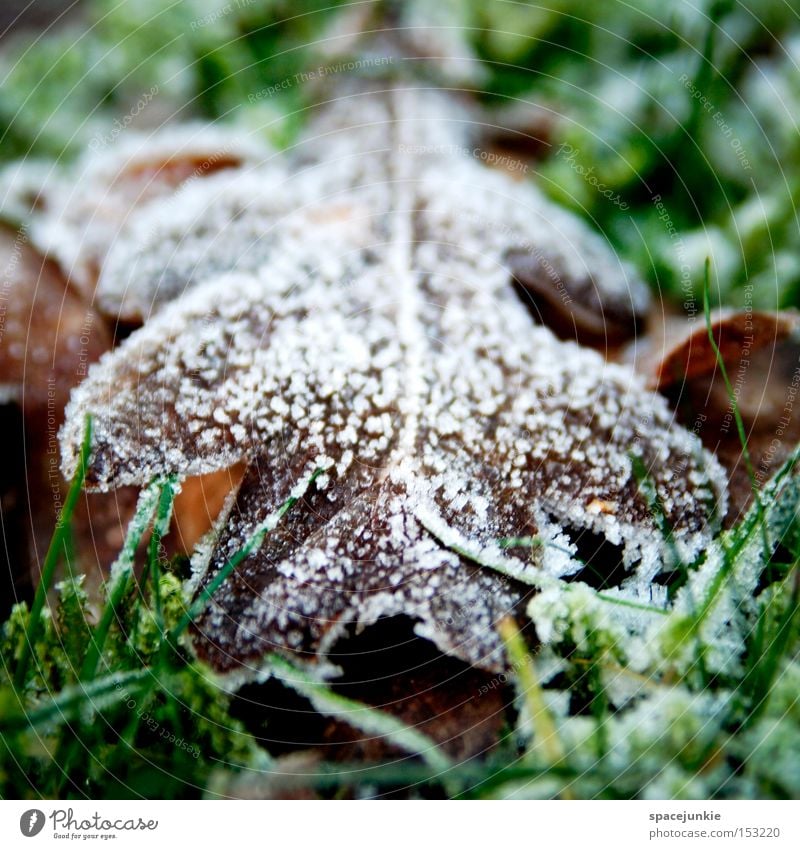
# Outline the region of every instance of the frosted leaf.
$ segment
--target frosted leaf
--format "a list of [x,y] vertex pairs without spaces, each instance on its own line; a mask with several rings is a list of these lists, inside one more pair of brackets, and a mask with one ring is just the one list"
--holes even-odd
[[[382,617],[405,615],[416,621],[416,634],[431,640],[445,653],[456,655],[476,666],[497,669],[502,666],[502,655],[493,625],[505,615],[513,614],[523,594],[518,586],[443,549],[423,528],[410,511],[404,488],[388,480],[376,484],[371,474],[363,472],[338,481],[306,498],[223,587],[197,627],[199,653],[220,670],[253,662],[274,649],[288,648],[307,656],[335,654],[334,644],[353,629],[356,634]],[[283,498],[281,474],[276,476],[272,458],[264,457],[251,466],[208,565],[209,576],[241,547],[258,522],[270,512],[268,506]]]
[[416,99],[407,137],[391,133],[397,121],[391,103],[358,89],[341,94],[339,102],[312,121],[308,133],[283,160],[250,172],[230,171],[185,187],[167,203],[150,204],[130,215],[129,237],[115,242],[100,276],[97,295],[104,310],[128,321],[138,320],[205,280],[227,270],[258,270],[271,256],[286,256],[306,249],[308,242],[338,237],[327,230],[333,225],[357,227],[387,207],[387,168],[415,175],[415,201],[431,218],[431,229],[440,235],[450,234],[457,244],[472,241],[507,267],[527,294],[528,307],[546,323],[559,326],[560,335],[597,345],[620,343],[635,332],[648,306],[648,292],[630,270],[619,263],[600,238],[571,215],[549,201],[533,186],[519,185],[483,166],[476,142],[479,116],[458,102],[431,91]]
[[[74,467],[82,410],[96,410],[95,445],[89,481],[104,488],[124,482],[141,484],[168,468],[182,475],[204,474],[258,454],[268,442],[278,440],[280,452],[313,451],[316,456],[335,456],[342,466],[356,447],[360,461],[380,460],[389,444],[387,434],[401,391],[402,354],[391,318],[391,305],[381,313],[373,308],[372,296],[382,265],[356,254],[350,262],[328,257],[327,268],[301,263],[283,278],[266,267],[260,277],[232,274],[207,284],[165,310],[100,363],[90,379],[77,388],[70,403],[67,426],[63,435],[66,468]],[[377,418],[378,426],[364,420]],[[364,276],[353,277],[357,268]]]
[[[321,114],[284,167],[216,177],[192,189],[209,204],[180,212],[164,240],[129,246],[131,261],[151,264],[143,276],[103,271],[100,295],[156,315],[99,364],[73,395],[62,437],[65,474],[74,467],[84,413],[93,412],[96,436],[88,479],[98,489],[148,482],[156,474],[202,475],[244,460],[250,466],[213,549],[203,564],[207,581],[314,468],[327,470],[307,497],[218,592],[197,624],[196,649],[220,669],[253,664],[272,647],[335,658],[336,639],[381,617],[405,614],[442,650],[485,668],[499,668],[503,652],[493,624],[524,600],[522,581],[582,573],[594,555],[622,577],[621,595],[650,598],[650,582],[666,559],[666,546],[635,476],[630,455],[638,455],[653,483],[682,557],[691,558],[711,540],[715,509],[726,506],[723,471],[695,437],[673,423],[665,400],[649,391],[634,372],[536,325],[515,290],[507,257],[520,251],[549,264],[576,304],[605,305],[633,334],[644,291],[585,228],[532,190],[488,170],[462,146],[471,116],[438,95],[398,90],[376,95],[350,94]],[[550,546],[504,549],[500,539],[539,535],[568,553],[555,558]],[[146,216],[170,224],[155,202]]]
[[[713,318],[712,331],[731,384],[736,405],[747,435],[747,445],[756,486],[761,489],[789,457],[800,441],[800,418],[796,413],[796,398],[800,385],[800,318],[793,310],[777,313],[746,311],[724,311]],[[652,385],[667,397],[679,421],[695,432],[726,468],[729,479],[730,506],[726,520],[730,526],[742,515],[753,500],[753,483],[743,455],[733,405],[704,322],[699,326],[682,327],[682,332],[672,334],[668,325],[661,345],[653,343],[636,365]]]
[[232,130],[224,131],[211,126],[191,124],[176,128],[170,127],[148,134],[141,132],[125,132],[118,142],[108,147],[95,145],[74,165],[53,175],[44,183],[40,200],[44,212],[33,219],[32,238],[43,251],[59,262],[72,281],[90,294],[109,249],[117,239],[125,239],[129,215],[133,209],[172,194],[178,188],[226,169],[237,168],[263,159],[269,151],[265,146]]
[[[574,216],[551,203],[533,185],[513,183],[505,174],[480,167],[464,156],[446,169],[433,168],[424,186],[425,221],[440,238],[445,236],[456,245],[475,244],[491,257],[499,257],[522,292],[521,298],[537,321],[548,325],[560,337],[599,347],[618,346],[640,330],[649,302],[648,294],[630,268],[620,263],[599,236],[578,223]],[[465,194],[456,201],[454,187],[461,187]]]
[[99,279],[98,296],[103,311],[130,321],[141,320],[189,289],[227,271],[258,271],[271,256],[288,257],[305,249],[304,242],[321,227],[334,226],[339,219],[343,230],[352,229],[369,213],[369,206],[362,207],[350,199],[340,204],[325,193],[316,174],[291,176],[277,166],[250,171],[224,173],[186,187],[165,203],[149,205],[131,216],[129,237],[114,244]]

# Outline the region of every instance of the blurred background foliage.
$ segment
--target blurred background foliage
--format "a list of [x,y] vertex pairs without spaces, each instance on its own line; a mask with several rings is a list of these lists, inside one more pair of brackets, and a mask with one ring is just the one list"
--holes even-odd
[[380,1],[305,0],[299,4],[283,0],[86,0],[68,5],[52,0],[38,5],[39,17],[33,23],[15,14],[13,1],[3,14],[7,28],[0,46],[0,157],[5,161],[29,155],[58,156],[74,153],[97,133],[107,133],[154,85],[159,92],[137,122],[151,125],[192,117],[227,118],[258,128],[279,144],[289,143],[315,93],[309,85],[292,84],[269,97],[257,97],[259,91],[319,66],[319,56],[358,57],[371,45],[351,33],[397,26],[414,35],[419,61],[395,63],[394,71],[473,91],[487,104],[529,109],[537,148],[534,172],[546,191],[593,222],[652,284],[688,306],[697,298],[705,256],[712,255],[719,291],[726,302],[767,308],[797,304],[800,299],[800,257],[797,251],[800,148],[797,121],[800,110],[800,4],[792,0],[636,0],[517,2],[498,0]]

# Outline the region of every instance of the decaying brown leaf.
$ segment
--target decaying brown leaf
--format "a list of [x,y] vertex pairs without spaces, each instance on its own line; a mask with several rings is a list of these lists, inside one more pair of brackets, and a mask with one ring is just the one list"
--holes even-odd
[[[70,286],[58,265],[42,256],[29,242],[27,230],[0,227],[0,255],[5,268],[0,333],[0,400],[19,411],[20,415],[7,414],[4,443],[10,456],[19,456],[22,462],[7,486],[4,501],[4,538],[9,572],[13,577],[8,603],[18,600],[35,583],[68,488],[60,472],[58,435],[70,390],[85,376],[90,365],[111,347],[111,334],[103,321],[80,293]],[[127,487],[110,494],[87,494],[80,501],[75,514],[76,548],[91,591],[119,551],[125,528],[135,505],[135,491]]]
[[[46,259],[30,244],[27,229],[14,230],[0,223],[0,255],[4,268],[2,325],[0,329],[0,401],[19,403],[33,412],[62,411],[71,389],[86,373],[88,368],[111,344],[111,338],[102,321],[86,300],[69,287],[62,271],[54,261]],[[59,422],[55,423],[52,434],[54,447]]]
[[[713,336],[729,378],[734,397],[732,401],[705,325],[673,325],[678,330],[667,334],[664,343],[639,364],[651,384],[669,399],[682,423],[700,436],[704,445],[720,459],[729,474],[730,505],[727,520],[731,524],[752,501],[754,485],[758,489],[780,468],[800,441],[800,416],[796,414],[797,396],[800,386],[800,316],[794,313],[734,312],[727,311],[714,317],[712,324]],[[735,419],[734,402],[743,419],[752,469],[748,469]]]

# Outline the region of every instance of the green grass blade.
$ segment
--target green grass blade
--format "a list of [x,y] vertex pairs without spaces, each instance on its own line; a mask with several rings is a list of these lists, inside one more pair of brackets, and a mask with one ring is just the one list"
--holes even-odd
[[30,663],[35,651],[35,644],[41,628],[41,614],[54,578],[78,499],[84,483],[90,455],[92,438],[92,418],[87,415],[85,430],[77,467],[45,557],[40,578],[31,607],[27,629],[18,651],[18,661],[14,679],[15,688],[21,692],[27,680]]
[[[168,476],[163,482],[160,492],[152,531],[148,547],[147,558],[140,582],[141,588],[140,601],[142,601],[149,580],[151,588],[154,614],[159,633],[163,634],[165,629],[160,590],[160,551],[162,539],[169,532],[175,499],[180,489],[177,476]],[[139,608],[139,615],[135,618],[131,640],[135,643],[141,612]]]
[[511,667],[514,669],[520,694],[525,701],[533,728],[536,741],[549,765],[556,765],[563,761],[564,753],[555,723],[545,702],[528,649],[513,619],[507,617],[498,624],[498,630],[503,641]]
[[85,713],[88,706],[93,711],[98,711],[109,707],[149,686],[152,673],[150,669],[145,668],[126,672],[109,674],[85,684],[81,683],[65,688],[55,696],[26,711],[14,711],[0,720],[0,729],[4,735],[28,729],[33,730],[40,730],[50,726],[61,726],[78,718]]
[[169,635],[169,642],[174,644],[183,632],[203,611],[214,594],[242,562],[254,551],[259,549],[267,535],[273,530],[286,514],[305,494],[324,470],[319,468],[307,479],[296,486],[289,498],[274,512],[261,523],[244,544],[218,571],[211,581],[202,589],[183,617]]
[[[750,700],[751,710],[743,724],[745,728],[754,723],[767,709],[772,689],[781,667],[781,662],[788,652],[800,613],[800,571],[795,563],[795,568],[786,580],[792,587],[787,609],[781,615],[772,631],[767,632],[766,621],[769,614],[768,608],[763,611],[758,623],[761,628],[764,642],[759,647],[743,684],[750,690]],[[769,644],[765,645],[768,632]]]
[[389,714],[336,693],[279,655],[272,655],[268,662],[268,668],[276,678],[299,694],[307,698],[318,713],[340,719],[368,734],[375,735],[412,754],[417,755],[432,769],[443,772],[449,770],[453,764],[430,737]]
[[118,613],[118,608],[126,593],[133,573],[134,558],[143,536],[149,526],[158,507],[163,484],[155,481],[140,494],[135,514],[130,523],[122,550],[117,560],[111,568],[110,580],[112,585],[99,622],[94,632],[82,665],[80,677],[82,681],[91,680],[95,675],[110,628]]

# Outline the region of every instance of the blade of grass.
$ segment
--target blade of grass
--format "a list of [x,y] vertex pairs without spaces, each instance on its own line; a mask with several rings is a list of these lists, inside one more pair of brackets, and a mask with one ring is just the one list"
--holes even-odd
[[157,509],[164,484],[159,480],[148,486],[140,495],[135,514],[129,526],[124,544],[119,556],[111,569],[110,580],[112,584],[98,624],[94,631],[83,662],[80,675],[82,681],[91,680],[95,675],[111,625],[117,617],[119,606],[127,591],[133,572],[134,558],[143,536],[150,524]]
[[498,539],[498,544],[502,549],[521,547],[536,547],[544,544],[542,539],[537,536],[526,536],[522,537],[506,537]]
[[[290,773],[287,766],[283,767],[281,775],[283,782],[279,782],[276,776],[269,776],[270,787],[283,786],[289,788],[308,787],[322,790],[353,786],[373,786],[379,788],[395,788],[444,785],[441,771],[419,762],[384,763],[345,762],[337,763],[323,762],[313,771]],[[516,762],[510,765],[502,764],[493,765],[468,761],[453,766],[447,775],[458,785],[470,788],[468,794],[471,798],[480,795],[482,791],[507,783],[559,777],[566,782],[581,779],[581,773],[565,766],[551,768],[523,765]],[[631,770],[629,784],[641,787],[645,780],[644,776]],[[254,776],[253,786],[258,787],[258,776]],[[222,797],[228,798],[227,793],[222,792]]]
[[60,726],[77,718],[86,711],[88,706],[93,710],[101,710],[130,697],[131,693],[137,693],[149,686],[152,673],[150,669],[145,668],[122,673],[115,673],[100,677],[87,684],[80,683],[66,688],[53,697],[26,711],[12,712],[0,720],[0,728],[4,735],[27,729],[37,731],[52,725]]
[[153,603],[156,621],[160,633],[164,634],[164,620],[160,592],[160,550],[162,538],[168,533],[171,520],[174,501],[176,494],[176,480],[172,478],[166,482],[161,491],[156,516],[148,550],[148,561],[150,568],[152,583]]
[[[544,694],[535,671],[534,664],[523,638],[514,620],[510,617],[506,617],[498,623],[497,628],[506,649],[510,664],[515,673],[520,694],[524,698],[534,731],[534,738],[549,768],[564,765],[565,756],[556,725],[544,699]],[[560,794],[563,799],[572,798],[571,791],[566,786]]]
[[[147,589],[147,579],[149,573],[154,616],[159,638],[164,641],[166,633],[160,590],[161,573],[160,568],[160,551],[162,538],[168,533],[172,517],[175,498],[180,488],[176,476],[169,476],[163,482],[159,495],[153,527],[148,547],[147,559],[141,580],[141,590],[133,621],[133,626],[130,642],[135,648],[138,627],[144,612],[143,596]],[[152,685],[145,698],[151,697],[157,688],[162,691],[169,703],[169,708],[175,719],[175,725],[178,725],[178,712],[172,688],[162,686],[160,682],[161,665],[160,663]],[[132,748],[143,714],[142,710],[134,711],[130,723],[121,737]],[[163,656],[159,651],[159,661],[163,660]]]
[[[711,319],[710,296],[710,259],[706,257],[703,293],[703,302],[707,335],[724,382],[735,420],[743,457],[753,493],[755,506],[732,532],[719,538],[722,559],[721,566],[710,582],[701,603],[696,607],[688,632],[689,636],[697,638],[700,654],[697,660],[702,669],[704,663],[703,650],[699,638],[700,628],[716,602],[719,593],[735,569],[738,560],[757,531],[761,533],[764,562],[768,562],[770,554],[768,519],[763,492],[759,489],[747,443],[747,435],[735,392],[730,380],[720,349],[715,338]],[[770,493],[776,492],[783,478],[790,472],[797,460],[797,450],[774,477],[767,488]],[[703,672],[704,680],[708,676]]]
[[39,582],[30,611],[27,628],[18,651],[18,661],[14,679],[14,684],[19,693],[23,690],[27,681],[29,666],[35,652],[35,644],[41,628],[41,615],[59,563],[70,527],[70,523],[85,480],[91,448],[92,436],[92,417],[87,415],[83,441],[81,447],[77,468],[58,518],[44,561]]
[[299,694],[307,698],[319,713],[340,719],[366,733],[378,736],[412,754],[417,755],[432,769],[443,772],[449,770],[453,764],[430,737],[389,714],[341,695],[315,680],[304,671],[278,655],[272,655],[268,662],[268,668],[276,678]]
[[182,618],[169,634],[168,642],[174,645],[180,636],[205,608],[210,600],[219,588],[245,559],[254,551],[258,550],[266,537],[277,525],[286,514],[306,493],[320,475],[326,470],[318,467],[311,476],[297,485],[288,499],[274,512],[261,522],[242,547],[221,567],[207,585],[203,587]]
[[[757,532],[766,524],[764,511],[756,505],[756,509],[750,511],[729,536],[730,544],[722,547],[723,559],[722,566],[710,582],[701,604],[698,608],[692,628],[693,633],[698,630],[715,603],[717,595],[734,568],[738,558]],[[779,489],[785,479],[793,470],[800,459],[800,448],[797,448],[765,488],[765,496],[771,500]]]
[[[754,660],[742,686],[749,690],[751,709],[743,724],[743,728],[751,725],[763,714],[767,707],[774,683],[780,669],[781,661],[787,653],[800,611],[800,571],[796,564],[786,581],[792,585],[791,595],[786,609],[779,618],[773,632],[769,633],[769,646],[761,645],[755,655]],[[764,637],[767,633],[766,620],[769,614],[768,605],[759,618],[759,625],[762,625]]]
[[665,609],[646,604],[642,602],[637,602],[629,599],[614,597],[602,592],[596,592],[598,598],[605,602],[634,610],[665,616],[669,616],[669,611]]
[[[534,548],[543,547],[563,553],[585,566],[587,565],[584,561],[567,548],[537,536],[528,536],[526,537],[515,537],[501,538],[497,540],[498,546],[502,549],[516,548],[516,547],[533,549]],[[472,560],[469,553],[457,551],[464,556]]]
[[[163,482],[159,495],[153,527],[148,547],[147,558],[141,577],[141,593],[139,597],[142,602],[149,578],[151,589],[154,615],[159,633],[164,635],[164,620],[160,592],[160,550],[162,539],[168,533],[173,511],[174,501],[179,489],[178,481],[176,476],[168,476]],[[139,604],[132,631],[131,642],[135,643],[139,622],[143,613]]]
[[[92,634],[80,671],[77,689],[83,692],[84,703],[92,703],[93,684],[111,626],[118,616],[119,608],[126,594],[133,572],[135,555],[144,534],[150,525],[159,503],[164,482],[156,480],[140,493],[135,513],[129,525],[121,552],[111,568],[109,580],[112,584],[98,623]],[[55,784],[55,795],[61,794],[80,750],[80,738],[74,734],[68,734],[65,728],[56,751],[56,757],[63,770]],[[149,668],[136,670],[144,675],[144,692],[155,686],[153,673]]]

